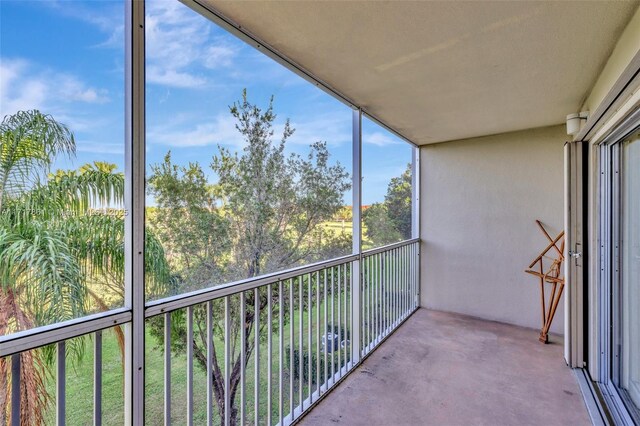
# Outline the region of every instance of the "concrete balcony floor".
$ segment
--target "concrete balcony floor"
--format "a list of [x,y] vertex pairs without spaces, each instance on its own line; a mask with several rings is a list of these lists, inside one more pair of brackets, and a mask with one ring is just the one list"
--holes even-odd
[[544,345],[537,341],[538,331],[456,314],[419,309],[358,368],[301,420],[303,426],[335,424],[354,425],[546,425],[589,425],[591,422],[574,373],[564,363],[561,336],[550,336],[551,344]]

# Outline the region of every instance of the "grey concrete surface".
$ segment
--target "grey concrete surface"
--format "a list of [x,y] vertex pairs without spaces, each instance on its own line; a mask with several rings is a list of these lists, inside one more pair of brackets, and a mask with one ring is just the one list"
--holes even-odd
[[590,419],[576,380],[573,373],[563,361],[562,336],[550,335],[551,344],[543,345],[538,340],[538,331],[456,314],[420,309],[299,423],[304,426],[341,424],[346,425],[545,425],[590,425]]

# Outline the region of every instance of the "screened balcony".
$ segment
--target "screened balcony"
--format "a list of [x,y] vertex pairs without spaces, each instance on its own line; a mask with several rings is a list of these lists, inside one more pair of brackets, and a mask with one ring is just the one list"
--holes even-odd
[[[616,247],[605,234],[619,225],[603,207],[604,224],[589,201],[616,202],[619,182],[600,183],[598,164],[613,177],[634,151],[631,138],[599,159],[587,142],[604,140],[640,101],[640,13],[637,2],[439,2],[243,2],[208,0],[117,0],[106,2],[2,2],[0,197],[0,426],[58,424],[273,425],[306,424],[565,425],[638,423],[634,315],[613,306],[620,295],[610,295]],[[524,271],[554,236],[565,236],[555,255],[562,263],[552,281],[537,281]],[[560,301],[549,325],[548,299],[556,295]],[[626,274],[624,295],[634,294],[632,274]],[[538,341],[541,327],[550,326],[548,344]],[[635,260],[627,243],[624,262]]]

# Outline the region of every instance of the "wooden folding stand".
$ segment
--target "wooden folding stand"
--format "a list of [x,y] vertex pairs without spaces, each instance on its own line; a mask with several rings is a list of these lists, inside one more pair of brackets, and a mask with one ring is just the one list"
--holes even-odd
[[[564,231],[560,232],[553,240],[539,220],[535,220],[538,226],[549,241],[549,243],[539,255],[529,266],[525,272],[533,275],[539,278],[541,298],[542,318],[542,325],[539,340],[544,343],[548,343],[548,333],[562,295],[565,283],[564,276],[561,277],[562,271],[562,264],[564,260]],[[545,283],[551,284],[552,288],[548,306],[545,301]],[[551,264],[546,270],[544,264],[544,259],[551,259]],[[553,250],[558,253],[556,257],[551,257],[546,255]]]

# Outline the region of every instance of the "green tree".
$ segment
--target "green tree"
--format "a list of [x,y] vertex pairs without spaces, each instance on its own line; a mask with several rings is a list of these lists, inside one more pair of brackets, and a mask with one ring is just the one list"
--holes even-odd
[[402,239],[411,239],[412,213],[411,205],[412,183],[411,164],[407,164],[407,167],[401,176],[392,178],[388,186],[387,193],[385,197],[385,203],[388,216],[393,226],[399,233]]
[[365,210],[364,210],[362,215],[363,219],[363,223],[366,228],[366,238],[375,246],[380,246],[400,241],[402,239],[401,235],[394,225],[389,216],[386,203],[374,203]]
[[171,152],[168,152],[162,163],[151,166],[151,175],[148,181],[149,193],[154,196],[157,207],[148,209],[148,220],[155,234],[162,241],[177,287],[169,289],[173,294],[177,291],[184,292],[209,286],[213,283],[223,282],[229,278],[225,273],[229,262],[229,223],[217,205],[219,190],[214,186],[208,184],[206,176],[198,163],[190,163],[186,166],[179,166],[172,163]]
[[379,246],[392,243],[411,238],[412,216],[412,198],[411,200],[412,189],[411,164],[408,164],[406,169],[401,176],[392,178],[389,183],[385,197],[385,201],[381,203],[375,203],[363,211],[363,221],[366,228],[366,236],[375,246]]
[[[75,153],[75,139],[67,127],[39,111],[20,111],[4,118],[0,129],[0,336],[11,333],[78,317],[90,312],[109,309],[109,301],[103,298],[103,294],[111,294],[109,287],[122,292],[124,264],[124,212],[122,208],[110,209],[111,205],[123,206],[124,176],[111,165],[102,162],[84,166],[77,170],[50,174],[50,169],[59,156],[73,157]],[[46,348],[21,354],[21,423],[33,425],[43,424],[45,410],[51,398],[47,394],[44,381],[52,352]],[[168,271],[161,245],[149,234],[146,256],[150,290],[163,286]],[[0,425],[9,421],[9,387],[8,360],[0,358]],[[83,352],[83,339],[72,339],[67,347],[79,360]],[[109,286],[100,288],[100,282]]]
[[[193,288],[195,284],[186,281],[197,269],[206,268],[210,277],[220,277],[221,282],[253,277],[332,256],[337,252],[350,249],[351,243],[323,231],[321,224],[332,218],[342,205],[343,193],[350,188],[349,176],[340,164],[331,165],[325,142],[312,143],[307,156],[285,153],[285,147],[294,130],[287,119],[278,140],[274,142],[274,122],[273,97],[265,109],[249,102],[245,90],[241,99],[229,108],[236,121],[236,128],[243,138],[244,147],[241,153],[233,153],[222,147],[209,165],[219,180],[215,186],[208,186],[198,163],[180,167],[173,165],[169,154],[163,164],[153,166],[149,192],[155,195],[159,211],[166,217],[181,216],[177,222],[163,220],[162,242],[168,247],[188,250],[189,241],[193,238],[195,254],[189,256],[192,261],[170,259],[181,279],[178,290]],[[201,308],[194,309],[194,357],[205,371],[209,360],[213,365],[213,389],[219,412],[224,420],[224,394],[229,391],[232,425],[238,421],[237,391],[240,384],[241,362],[240,353],[243,349],[248,360],[255,349],[252,333],[262,333],[266,326],[267,291],[263,290],[244,294],[247,307],[244,318],[240,318],[238,298],[234,297],[231,306],[230,321],[231,356],[230,389],[224,390],[223,361],[216,356],[222,349],[214,347],[212,360],[207,359],[206,324],[205,311]],[[174,350],[183,351],[186,340],[184,312],[173,313]],[[214,335],[222,339],[224,332],[223,322],[219,319],[214,324]],[[224,301],[213,301],[215,312],[224,312]],[[239,336],[242,326],[247,337],[242,349]],[[162,324],[156,320],[153,329],[158,336],[162,331]],[[261,312],[258,330],[254,309],[257,304]],[[289,315],[286,311],[279,312],[275,308],[273,318]],[[211,230],[207,239],[198,236],[205,228]],[[278,291],[272,291],[272,300],[277,303]],[[273,321],[273,331],[277,333],[277,321]],[[172,249],[171,256],[183,257]],[[188,190],[193,193],[188,196],[179,192]],[[200,280],[197,285],[202,287],[206,280]]]
[[266,111],[248,102],[245,90],[242,101],[235,103],[229,110],[237,122],[236,127],[247,143],[241,155],[231,153],[222,147],[219,154],[214,157],[210,167],[218,176],[222,196],[228,209],[231,235],[235,251],[235,263],[244,273],[247,278],[299,264],[322,256],[324,249],[312,236],[322,223],[332,218],[342,205],[343,193],[350,188],[349,176],[340,164],[329,165],[329,154],[325,142],[313,142],[306,158],[295,154],[286,155],[284,151],[287,141],[294,131],[287,119],[280,141],[274,143],[272,139],[275,116],[272,98]]

